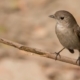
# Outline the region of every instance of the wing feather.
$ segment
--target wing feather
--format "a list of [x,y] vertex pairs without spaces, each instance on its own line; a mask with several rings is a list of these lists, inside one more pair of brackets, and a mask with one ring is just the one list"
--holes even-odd
[[74,29],[75,34],[78,36],[79,42],[80,40],[80,27],[79,26],[75,26]]

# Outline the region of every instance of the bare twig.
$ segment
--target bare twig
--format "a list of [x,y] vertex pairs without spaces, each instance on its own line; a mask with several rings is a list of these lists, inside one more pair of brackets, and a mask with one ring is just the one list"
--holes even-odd
[[[39,50],[29,47],[22,45],[18,43],[13,42],[2,38],[0,38],[0,43],[6,44],[7,45],[12,46],[21,50],[28,51],[26,52],[31,52],[36,54],[41,55],[48,58],[53,59],[55,59],[56,55],[55,53],[51,54],[53,53],[50,53]],[[73,59],[67,57],[61,56],[61,59],[59,56],[58,60],[64,62],[72,64],[77,65],[76,62],[76,61],[77,60]]]

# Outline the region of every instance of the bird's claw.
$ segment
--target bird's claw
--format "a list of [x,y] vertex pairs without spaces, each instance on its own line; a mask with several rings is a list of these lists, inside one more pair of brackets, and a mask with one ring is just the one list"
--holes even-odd
[[55,60],[57,60],[58,56],[61,58],[61,56],[59,52],[55,52],[56,55]]
[[80,67],[80,58],[79,56],[77,60],[76,61],[76,65],[78,63]]

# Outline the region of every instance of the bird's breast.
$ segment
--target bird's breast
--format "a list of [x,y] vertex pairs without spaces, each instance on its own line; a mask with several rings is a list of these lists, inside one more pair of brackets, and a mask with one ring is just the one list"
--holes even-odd
[[78,49],[80,46],[80,40],[79,42],[78,38],[74,33],[72,29],[68,28],[65,27],[61,25],[57,25],[55,29],[57,36],[60,42],[64,47],[74,49]]

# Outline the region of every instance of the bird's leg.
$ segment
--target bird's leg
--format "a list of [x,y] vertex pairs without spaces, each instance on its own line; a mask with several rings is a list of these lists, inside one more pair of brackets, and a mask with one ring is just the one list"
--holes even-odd
[[56,54],[55,60],[57,60],[58,55],[60,58],[61,56],[60,57],[60,52],[61,52],[66,48],[62,48],[59,52],[55,52]]
[[76,61],[76,65],[78,62],[80,67],[80,49],[79,52],[79,56],[77,60]]

